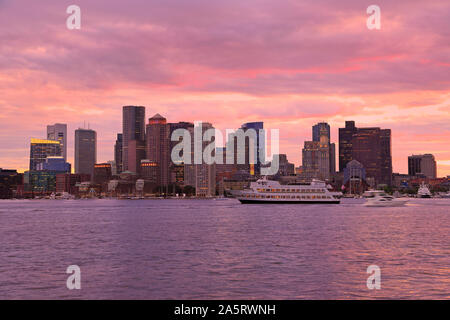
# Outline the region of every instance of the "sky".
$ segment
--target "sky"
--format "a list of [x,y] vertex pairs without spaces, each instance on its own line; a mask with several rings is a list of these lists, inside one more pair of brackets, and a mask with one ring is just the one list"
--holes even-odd
[[[316,1],[284,0],[133,0],[124,1],[60,0],[48,1],[0,0],[0,168],[28,169],[30,138],[45,138],[47,124],[67,123],[69,132],[68,150],[69,162],[73,162],[74,130],[87,123],[98,132],[98,162],[113,160],[113,149],[116,136],[121,130],[122,105],[142,105],[147,107],[146,119],[160,112],[169,122],[186,121],[208,121],[221,130],[239,128],[243,122],[264,121],[266,129],[280,129],[280,152],[297,165],[301,165],[301,150],[305,140],[311,140],[311,126],[324,120],[332,126],[332,142],[338,142],[338,128],[343,127],[346,120],[354,120],[358,126],[374,126],[392,129],[393,172],[407,173],[407,156],[413,154],[432,153],[437,159],[439,176],[450,175],[450,2],[446,0],[422,1],[362,0]],[[81,7],[81,30],[68,30],[66,8],[73,3]],[[381,30],[369,30],[366,25],[368,6],[373,4],[381,7]]]

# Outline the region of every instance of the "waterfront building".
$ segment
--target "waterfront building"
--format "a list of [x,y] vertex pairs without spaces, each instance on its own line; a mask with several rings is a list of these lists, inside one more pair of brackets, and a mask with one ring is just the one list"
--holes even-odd
[[112,168],[111,164],[107,163],[98,163],[100,164],[95,164],[94,168],[94,172],[93,179],[94,183],[100,185],[107,184],[112,178]]
[[436,161],[434,155],[430,154],[424,154],[420,155],[413,155],[408,157],[408,174],[411,176],[417,176],[422,175],[428,178],[433,179],[437,178],[437,168]]
[[61,144],[59,141],[38,139],[32,138],[30,145],[30,170],[37,170],[38,164],[45,162],[47,157],[62,156]]
[[19,187],[23,185],[23,174],[18,173],[17,170],[7,170],[0,168],[0,199],[8,199],[13,198],[16,194]]
[[62,156],[66,162],[67,160],[67,125],[65,124],[56,123],[56,124],[47,126],[47,139],[50,140],[59,141],[60,143],[62,155]]
[[122,160],[123,166],[121,171],[129,171],[137,173],[139,171],[141,160],[145,159],[145,107],[141,106],[123,106],[123,119],[122,144],[123,142]]
[[97,134],[95,130],[89,129],[84,129],[80,128],[75,131],[75,174],[87,174],[91,175],[91,179],[93,177],[94,167],[97,161]]
[[167,122],[166,119],[159,114],[157,114],[150,118],[146,130],[146,159],[153,165],[152,169],[158,169],[156,173],[156,184],[159,186],[168,186],[170,182],[170,175],[169,168],[171,163],[170,146],[170,126]]
[[57,174],[56,177],[56,192],[58,193],[62,193],[67,192],[65,193],[75,194],[77,190],[76,185],[83,182],[88,182],[92,179],[90,175],[82,174],[74,174],[66,173],[64,174]]
[[359,162],[355,160],[351,160],[353,161],[348,162],[344,171],[344,178],[343,183],[351,194],[361,194],[364,190],[364,185],[366,178],[366,172],[364,166]]
[[62,173],[57,171],[36,171],[26,171],[24,174],[24,179],[25,191],[37,193],[48,193],[56,191],[56,175]]
[[154,185],[155,186],[160,186],[160,176],[161,170],[158,163],[157,162],[146,159],[145,159],[141,161],[141,177],[147,182]]
[[354,121],[346,121],[346,128],[339,128],[339,148],[340,152],[339,156],[340,162],[339,166],[342,171],[351,160],[356,160],[362,164],[366,170],[367,180],[373,179],[375,185],[392,185],[392,163],[391,140],[391,129],[381,129],[377,127],[361,128],[356,127]]
[[116,142],[114,148],[114,159],[116,168],[116,172],[112,174],[116,175],[120,174],[123,170],[123,134],[119,133],[117,136]]

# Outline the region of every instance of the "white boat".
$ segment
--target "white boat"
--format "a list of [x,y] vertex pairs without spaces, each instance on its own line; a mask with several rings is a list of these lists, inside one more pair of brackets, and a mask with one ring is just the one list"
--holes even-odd
[[432,195],[427,185],[424,184],[426,183],[422,183],[419,188],[417,196],[420,198],[431,198],[432,196]]
[[450,192],[446,193],[441,194],[441,198],[444,198],[449,199],[450,197]]
[[239,190],[233,190],[229,192],[242,203],[245,204],[251,203],[290,204],[339,204],[341,193],[331,192],[329,191],[325,182],[317,180],[313,180],[311,184],[307,185],[282,185],[277,181],[268,180],[264,178],[251,183],[249,189]]
[[387,194],[383,191],[369,191],[365,193],[365,197],[367,200],[365,204],[364,202],[364,206],[371,207],[397,207],[405,205],[408,201],[407,199],[397,198],[395,198]]

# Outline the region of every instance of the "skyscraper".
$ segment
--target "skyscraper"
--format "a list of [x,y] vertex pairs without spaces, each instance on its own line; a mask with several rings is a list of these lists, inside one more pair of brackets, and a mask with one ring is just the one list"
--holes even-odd
[[339,128],[339,136],[340,144],[339,148],[340,168],[345,164],[352,160],[356,160],[364,166],[367,178],[373,178],[376,184],[382,184],[391,185],[392,181],[392,166],[391,143],[391,129],[381,129],[376,127],[370,128],[356,128],[354,121],[346,121],[346,128]]
[[408,157],[408,173],[410,176],[423,175],[428,178],[433,179],[437,178],[437,168],[435,159],[434,155],[430,154],[424,154],[422,155],[413,155]]
[[157,170],[156,175],[156,183],[160,186],[167,186],[170,182],[169,176],[170,154],[169,150],[170,146],[170,126],[167,122],[166,119],[159,114],[157,114],[150,118],[148,124],[146,127],[146,157],[150,162],[154,164]]
[[331,132],[329,124],[324,122],[322,122],[317,124],[312,127],[312,141],[320,141],[320,137],[323,135],[326,135],[328,139],[328,141],[331,141]]
[[[180,129],[188,130],[189,132],[193,132],[194,124],[190,122],[180,122],[176,123],[169,123],[170,130],[169,137],[170,142],[169,150],[169,154],[170,160],[169,169],[170,183],[175,183],[181,185],[185,183],[184,179],[185,175],[184,164],[182,163],[173,163],[171,156],[172,149],[179,143],[180,143],[181,137],[179,141],[172,141],[171,139],[172,135],[175,130]],[[184,156],[181,153],[180,156]]]
[[329,152],[329,169],[330,174],[334,174],[336,171],[336,147],[334,143],[331,143],[331,133],[330,126],[327,122],[322,122],[317,124],[312,127],[312,133],[313,141],[320,142],[322,147],[328,144]]
[[122,155],[123,159],[123,171],[130,171],[135,172],[139,171],[140,163],[145,157],[145,107],[141,106],[123,106],[123,151]]
[[[200,123],[199,126],[193,127],[188,129],[191,136],[191,164],[185,164],[184,171],[184,175],[185,185],[189,185],[195,187],[196,191],[196,196],[203,197],[208,197],[215,196],[216,192],[216,164],[206,164],[202,155],[202,164],[195,164],[194,153],[195,149],[194,142],[194,131],[199,130],[202,137],[206,131],[215,128],[209,123]],[[213,147],[216,142],[206,141],[202,141],[201,152],[203,153],[206,147],[213,143]],[[214,146],[213,150],[215,150]]]
[[352,140],[353,136],[357,131],[354,121],[345,121],[345,128],[339,128],[339,171],[342,173],[348,162],[352,161]]
[[252,175],[260,175],[261,164],[265,162],[265,141],[261,141],[264,143],[260,143],[260,130],[264,130],[264,122],[250,122],[249,123],[245,123],[240,127],[245,131],[251,129],[255,130],[256,134],[256,141],[254,142],[256,145],[256,150],[253,161],[255,163],[251,163],[250,153],[250,149],[251,143],[249,138],[246,138],[245,146],[246,158],[246,163],[249,167],[249,173]]
[[52,140],[48,140],[36,139],[32,138],[30,145],[30,171],[37,170],[37,166],[41,163],[45,162],[48,157],[58,157],[62,156],[62,152],[61,143],[58,141]]
[[308,179],[311,179],[315,178],[325,180],[330,179],[331,175],[335,173],[335,144],[330,142],[331,133],[329,124],[324,122],[316,124],[312,128],[312,141],[305,141],[302,151],[302,158],[303,176]]
[[62,155],[65,161],[67,161],[67,126],[66,124],[62,124],[56,123],[57,124],[47,126],[47,138],[48,140],[52,140],[59,141],[61,145],[62,153]]
[[116,174],[118,174],[122,173],[123,169],[123,134],[119,133],[118,135],[117,133],[117,139],[114,148],[114,158],[116,169]]
[[75,174],[87,174],[91,175],[91,179],[93,179],[94,167],[97,161],[97,135],[96,131],[89,129],[80,129],[75,130]]

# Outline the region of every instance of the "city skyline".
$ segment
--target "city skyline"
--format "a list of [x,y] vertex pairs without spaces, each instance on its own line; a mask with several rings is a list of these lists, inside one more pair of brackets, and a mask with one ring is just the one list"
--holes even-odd
[[[89,128],[77,127],[71,136],[69,129],[68,131],[68,144],[70,147],[71,143],[75,144],[75,135],[78,130],[86,131],[92,131],[96,133],[97,144],[101,139],[101,138],[95,128],[91,128],[91,124],[88,124]],[[114,143],[110,146],[112,150],[110,159],[97,159],[96,163],[104,163],[115,160],[116,156],[115,155],[116,149],[115,145],[118,141],[114,139]],[[72,172],[75,172],[75,148],[67,148],[72,151],[68,153],[67,162],[72,165]],[[304,145],[300,145],[300,164],[291,160],[291,159],[296,157],[290,157],[289,154],[283,151],[283,146],[280,142],[280,153],[287,155],[289,160],[294,163],[296,167],[302,165],[302,152]],[[408,163],[410,158],[415,155],[420,154],[426,155],[430,154],[429,152],[415,153],[411,152],[404,160],[406,163],[406,172],[393,170],[393,173],[409,173]],[[345,123],[343,126],[335,129],[335,131],[338,131],[336,135],[336,140],[333,140],[333,129],[330,125],[331,136],[331,143],[339,147],[339,129],[345,129]],[[339,149],[337,148],[335,155],[336,171],[339,172],[340,161],[339,154]],[[29,165],[23,169],[5,166],[1,167],[4,169],[14,169],[21,173],[22,173],[30,169]],[[310,131],[313,130],[313,139],[314,137],[314,128],[322,124],[330,124],[323,120],[319,122],[311,125]],[[28,138],[28,152],[26,161],[29,163],[29,159],[30,141],[37,141],[40,139],[32,138]],[[148,121],[151,121],[153,116],[148,116],[146,114],[144,123],[147,125]],[[450,175],[450,174],[439,175],[439,166],[437,163],[437,177],[444,177]],[[193,123],[198,121],[190,121],[187,120],[179,122],[183,123]],[[310,138],[302,142],[305,143],[311,140],[311,132],[310,134]],[[145,106],[141,106],[140,108],[145,108],[144,113],[148,112]],[[116,133],[116,138],[120,135],[124,135],[121,133]],[[223,147],[219,142],[218,147]],[[64,123],[59,123],[62,125],[67,125]],[[239,128],[233,128],[233,130],[237,130]],[[46,138],[41,140],[45,142]],[[69,138],[73,136],[73,140]],[[228,138],[224,136],[224,140]],[[225,140],[223,146],[225,148]],[[86,122],[83,126],[86,127]],[[370,126],[369,129],[374,127]],[[396,152],[392,150],[394,154]],[[126,106],[121,108],[126,108]],[[160,116],[158,113],[156,115]],[[98,153],[97,149],[96,153]]]
[[371,31],[366,28],[366,6],[356,1],[300,3],[228,2],[180,2],[182,15],[165,3],[132,1],[127,5],[112,1],[89,2],[82,0],[77,2],[83,12],[83,22],[80,30],[65,29],[66,6],[43,1],[36,3],[17,1],[0,2],[0,13],[1,37],[7,45],[0,48],[2,71],[0,78],[0,147],[0,167],[26,171],[30,137],[46,138],[45,126],[60,122],[68,124],[68,162],[74,164],[73,133],[85,120],[98,132],[98,163],[114,159],[113,148],[117,133],[121,132],[121,107],[129,104],[147,106],[147,114],[159,113],[172,122],[200,120],[211,123],[218,129],[239,128],[242,123],[264,120],[265,128],[280,128],[280,151],[298,166],[301,162],[301,149],[304,141],[310,140],[311,125],[324,121],[331,125],[331,142],[338,143],[338,128],[343,127],[346,120],[353,120],[360,126],[392,129],[393,172],[408,173],[408,155],[432,153],[437,160],[437,176],[450,176],[450,83],[449,40],[446,32],[450,3],[436,0],[425,8],[417,1],[404,2],[379,1],[383,16],[381,30]]

